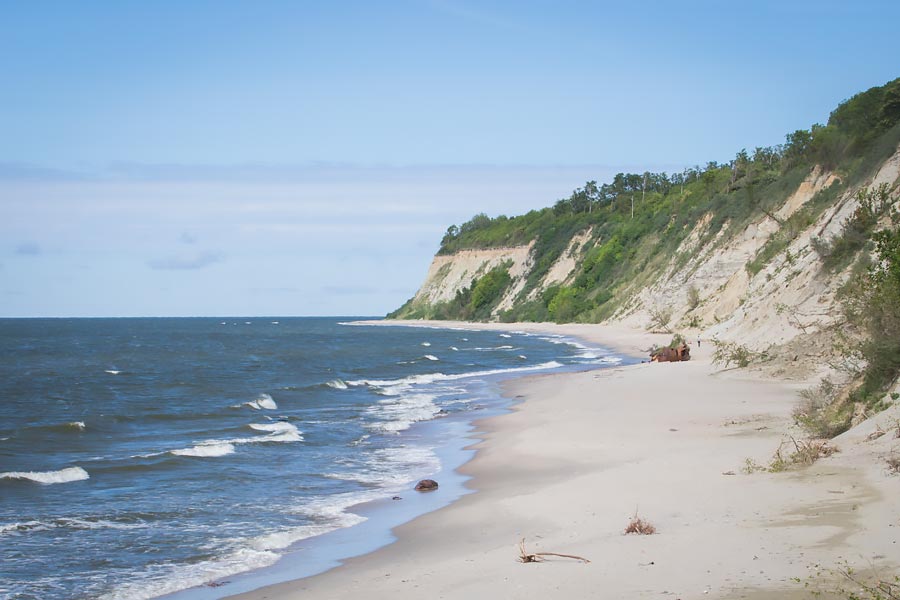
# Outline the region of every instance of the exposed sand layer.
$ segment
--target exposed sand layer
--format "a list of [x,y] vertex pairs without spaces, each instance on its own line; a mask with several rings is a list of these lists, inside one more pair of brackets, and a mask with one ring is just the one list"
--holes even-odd
[[[888,430],[900,415],[896,406],[834,440],[840,452],[809,467],[781,472],[744,472],[748,464],[768,465],[780,443],[792,433],[790,413],[797,400],[797,385],[770,381],[744,371],[717,372],[708,360],[713,348],[694,343],[691,363],[645,364],[584,373],[529,377],[509,383],[506,392],[524,400],[508,414],[478,423],[484,433],[475,458],[464,468],[476,493],[396,529],[398,542],[318,576],[274,586],[239,596],[246,599],[427,598],[761,598],[808,597],[803,584],[834,590],[838,577],[829,571],[848,563],[865,571],[874,565],[882,576],[896,573],[900,559],[900,477],[887,473],[884,457],[900,448],[893,429],[873,441],[866,438],[878,426]],[[570,334],[631,353],[668,339],[618,327],[517,325],[478,325],[503,329],[533,329]],[[581,555],[592,561],[588,564],[557,557],[535,565],[518,563],[518,542],[526,537],[528,550]],[[636,511],[658,529],[655,535],[626,535],[622,532]]]

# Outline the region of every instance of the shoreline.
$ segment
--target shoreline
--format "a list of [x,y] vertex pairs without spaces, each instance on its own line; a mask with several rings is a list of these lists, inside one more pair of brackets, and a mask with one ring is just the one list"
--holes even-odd
[[[787,432],[798,384],[765,381],[742,372],[713,372],[703,346],[690,362],[667,365],[643,364],[582,372],[525,376],[503,383],[505,396],[514,401],[509,413],[476,421],[475,456],[457,470],[475,492],[393,529],[396,541],[320,574],[227,597],[245,600],[310,598],[413,597],[425,592],[447,598],[495,595],[502,597],[711,597],[805,596],[803,582],[831,582],[843,562],[897,569],[889,560],[900,552],[900,509],[886,500],[900,493],[900,478],[884,476],[865,437],[865,423],[834,442],[844,451],[807,468],[779,473],[741,473],[747,464],[766,464]],[[568,335],[635,356],[644,347],[670,338],[621,328],[591,325],[484,324],[413,321],[377,323],[387,326],[500,329]],[[526,538],[529,550],[575,554],[592,559],[590,565],[557,558],[536,566],[516,563],[519,539]],[[635,511],[658,527],[656,536],[625,536],[622,531]]]
[[[443,418],[416,422],[409,431],[402,432],[407,438],[406,443],[423,444],[436,453],[440,466],[436,472],[420,472],[407,488],[396,489],[378,498],[362,499],[351,505],[344,505],[342,510],[362,520],[352,525],[338,528],[292,543],[274,564],[221,577],[209,583],[194,586],[159,596],[161,600],[212,600],[222,597],[222,593],[238,594],[317,575],[338,567],[351,558],[372,553],[394,542],[393,529],[429,513],[444,508],[473,491],[466,483],[470,477],[459,470],[476,454],[472,447],[481,440],[476,422],[507,413],[518,400],[503,393],[503,385],[524,375],[560,370],[609,369],[603,358],[595,363],[548,366],[528,366],[475,375],[484,381],[467,384],[465,395],[476,401],[475,408],[463,412],[446,414]],[[436,328],[466,336],[466,331],[495,329],[498,333],[513,333],[515,327],[488,328],[453,322],[449,328],[438,322],[422,326],[417,323],[409,323],[422,331]],[[605,356],[609,349],[607,345],[600,349],[586,340],[560,333],[560,340],[548,339],[548,349],[559,342],[589,351],[588,358]],[[412,484],[420,478],[434,478],[440,481],[440,493],[421,494],[412,490]],[[339,323],[348,326],[391,326],[397,322],[365,320],[355,320]],[[628,363],[634,360],[625,353],[613,352],[618,363]],[[393,502],[392,497],[403,502]]]

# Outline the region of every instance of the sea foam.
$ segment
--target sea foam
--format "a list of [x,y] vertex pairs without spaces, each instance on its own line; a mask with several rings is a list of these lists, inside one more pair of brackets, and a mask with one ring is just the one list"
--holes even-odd
[[366,413],[378,420],[376,420],[366,425],[369,429],[386,433],[397,433],[411,427],[414,423],[433,419],[440,411],[439,407],[434,403],[435,395],[422,393],[412,395],[408,393],[389,397],[366,409]]

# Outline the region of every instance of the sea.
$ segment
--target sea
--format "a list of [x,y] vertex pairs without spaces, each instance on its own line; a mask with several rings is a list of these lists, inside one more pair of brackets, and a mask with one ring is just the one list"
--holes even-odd
[[[610,367],[630,359],[564,336],[505,331],[366,325],[349,318],[239,318],[0,319],[0,598],[21,600],[181,598],[195,600],[220,597],[326,570],[346,558],[391,542],[391,528],[470,492],[456,469],[471,457],[473,420],[506,411],[514,400],[500,395],[502,381],[528,374]],[[422,478],[437,479],[441,488],[426,495],[412,491]]]

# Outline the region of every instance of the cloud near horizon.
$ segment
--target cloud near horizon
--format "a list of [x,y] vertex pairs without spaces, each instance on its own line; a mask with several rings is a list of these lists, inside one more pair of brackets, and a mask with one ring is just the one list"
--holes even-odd
[[202,269],[217,263],[223,262],[224,258],[222,254],[211,252],[201,252],[203,253],[175,255],[152,260],[147,263],[151,268],[159,270],[193,270]]
[[444,167],[362,168],[325,166],[267,177],[265,169],[231,173],[210,168],[201,173],[180,172],[174,179],[102,176],[66,181],[0,181],[0,194],[7,198],[0,236],[14,241],[6,256],[43,254],[41,260],[9,260],[0,290],[21,289],[26,293],[18,298],[0,296],[0,316],[114,316],[383,314],[400,306],[416,291],[447,228],[479,213],[515,215],[553,204],[589,179],[603,180],[616,170],[602,167]]
[[15,253],[20,256],[38,256],[42,254],[42,249],[40,245],[34,242],[23,242],[16,246]]

